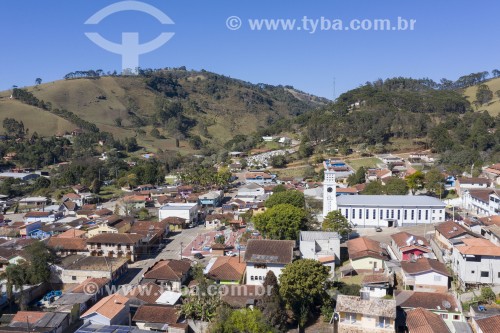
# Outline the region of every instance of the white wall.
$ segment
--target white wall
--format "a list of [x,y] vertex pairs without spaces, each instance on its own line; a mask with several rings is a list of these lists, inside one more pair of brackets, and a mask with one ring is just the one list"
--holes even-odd
[[[500,257],[481,256],[481,261],[467,261],[463,258],[461,253],[454,247],[452,254],[452,264],[454,272],[457,274],[462,284],[468,283],[473,284],[479,283],[500,285]],[[481,272],[489,272],[489,277],[481,277]]]
[[369,226],[376,227],[374,226],[388,227],[388,220],[392,220],[397,221],[398,226],[409,224],[428,224],[444,222],[445,220],[445,212],[444,208],[440,209],[429,207],[408,208],[386,207],[345,207],[339,205],[338,209],[340,210],[343,216],[353,223],[358,225],[358,227]]
[[[269,271],[273,271],[278,280],[284,266],[285,265],[267,264],[265,268],[256,268],[253,263],[247,263],[246,272],[246,284],[251,285],[262,285],[266,276]],[[252,281],[252,276],[254,279]]]
[[[184,205],[184,206],[181,205],[170,204],[163,206],[159,209],[159,221],[169,217],[177,217],[185,219],[190,223],[192,222],[196,222],[198,210],[198,205],[188,206]],[[173,209],[168,209],[170,205]],[[186,208],[181,209],[180,207],[184,207]]]

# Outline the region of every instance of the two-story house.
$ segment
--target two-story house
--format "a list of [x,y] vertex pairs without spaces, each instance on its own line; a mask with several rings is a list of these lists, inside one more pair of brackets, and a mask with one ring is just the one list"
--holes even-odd
[[424,237],[416,236],[412,234],[405,232],[399,232],[391,235],[391,247],[392,253],[396,256],[398,260],[403,261],[407,261],[412,259],[416,259],[422,257],[426,254],[432,253],[432,250],[428,241]]
[[335,265],[340,263],[340,237],[338,233],[334,232],[312,231],[300,231],[300,241],[299,248],[302,258],[307,259],[314,259],[319,261],[326,265],[331,267],[331,272],[334,273]]
[[224,192],[221,190],[215,190],[217,191],[212,191],[199,195],[198,198],[200,205],[203,207],[209,206],[210,207],[219,207],[221,204],[224,197]]
[[500,247],[485,239],[477,238],[470,238],[468,239],[463,239],[461,244],[456,245],[452,251],[452,264],[453,270],[457,275],[458,280],[463,287],[470,285],[474,286],[480,284],[489,284],[496,285],[500,284]]
[[463,315],[460,303],[452,293],[421,292],[411,291],[396,291],[395,296],[398,310],[405,311],[413,309],[422,308],[428,310],[441,317],[450,331],[454,333],[465,332],[470,332],[462,329],[467,326],[467,322],[465,316]]
[[342,295],[337,296],[335,312],[339,315],[338,333],[349,333],[353,332],[360,333],[384,333],[395,332],[396,306],[396,301],[392,299],[371,298],[365,293],[363,297]]
[[137,259],[137,253],[139,252],[140,242],[144,236],[137,234],[105,233],[103,233],[90,238],[87,241],[87,248],[91,256],[102,256],[114,258],[120,258],[124,257],[133,262]]
[[416,260],[406,261],[401,262],[401,268],[403,279],[403,284],[405,288],[416,291],[437,292],[447,292],[449,285],[449,277],[450,275],[445,265],[437,260],[425,258],[421,258]]
[[295,242],[290,240],[264,240],[250,239],[247,244],[244,259],[247,265],[246,276],[246,284],[253,285],[262,285],[268,271],[272,271],[278,279],[279,278],[284,267],[293,261],[294,257],[293,253],[295,245]]

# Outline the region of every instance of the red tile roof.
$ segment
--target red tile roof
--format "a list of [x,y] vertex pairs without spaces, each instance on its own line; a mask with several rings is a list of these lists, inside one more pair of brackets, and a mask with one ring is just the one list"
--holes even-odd
[[217,258],[215,262],[210,269],[207,275],[210,279],[214,280],[227,281],[240,281],[242,278],[246,268],[246,265],[243,260],[237,257],[231,257],[226,256]]
[[244,262],[262,263],[287,264],[292,262],[293,258],[293,250],[295,246],[295,241],[287,240],[265,240],[249,239],[247,245],[244,258]]
[[25,323],[28,322],[29,324],[33,324],[40,320],[41,319],[47,314],[46,312],[36,311],[18,311],[14,316],[11,322],[21,322]]
[[354,260],[366,257],[370,257],[385,260],[389,259],[387,251],[381,247],[380,243],[371,239],[365,237],[362,237],[347,241],[347,245],[349,256],[349,258]]
[[490,317],[484,318],[480,318],[474,319],[479,328],[481,329],[482,333],[496,333],[499,331],[500,323],[500,315],[496,315]]
[[87,278],[86,280],[81,283],[72,290],[71,289],[71,293],[86,293],[93,292],[97,293],[103,287],[111,281],[107,278]]
[[470,255],[479,255],[500,257],[500,247],[495,245],[490,241],[485,239],[475,238],[468,238],[462,240],[465,245],[457,245],[456,248],[461,254]]
[[113,294],[102,299],[88,310],[80,317],[84,318],[94,313],[98,313],[106,318],[111,319],[115,318],[118,314],[126,309],[129,302],[128,298],[118,294]]
[[113,233],[112,233],[102,233],[104,234],[99,234],[87,240],[88,243],[97,243],[104,244],[102,243],[113,244],[135,244],[139,242],[143,237],[142,235],[138,234]]
[[453,221],[447,221],[442,223],[435,227],[435,230],[441,234],[441,235],[447,239],[451,239],[463,235],[467,234],[471,234],[469,231],[459,224]]
[[[123,295],[128,298],[136,298],[146,303],[153,304],[155,303],[157,299],[161,296],[162,292],[162,288],[158,285],[154,283],[147,283],[145,284],[137,285],[127,293]],[[121,290],[128,290],[125,288]]]
[[163,260],[159,261],[144,274],[145,279],[163,280],[170,281],[180,281],[184,275],[188,273],[191,267],[191,262],[186,260]]
[[152,323],[156,323],[175,324],[179,321],[180,317],[180,311],[172,306],[158,305],[141,305],[137,310],[132,320],[138,322]]
[[59,237],[51,237],[48,242],[47,245],[52,248],[58,250],[66,250],[71,251],[69,250],[78,251],[85,251],[87,250],[86,245],[86,239],[81,238]]
[[410,310],[406,310],[406,324],[409,332],[414,333],[448,333],[450,332],[447,326],[443,320],[440,316],[430,311],[420,307]]
[[401,262],[401,267],[403,271],[411,275],[416,275],[433,271],[434,272],[447,276],[451,276],[450,275],[445,265],[437,260],[433,259],[423,258],[419,258],[418,260],[414,261]]
[[[399,248],[409,246],[413,244],[420,244],[421,242],[423,246],[429,247],[430,245],[428,241],[423,237],[414,235],[404,231],[394,234],[392,234],[391,237]],[[409,237],[413,237],[413,241],[410,245],[406,242],[411,238]]]

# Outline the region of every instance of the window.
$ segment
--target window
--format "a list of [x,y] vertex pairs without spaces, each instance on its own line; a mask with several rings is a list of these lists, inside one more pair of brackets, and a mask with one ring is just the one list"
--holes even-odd
[[366,219],[369,219],[369,209],[366,209]]
[[349,211],[347,208],[345,211],[345,218],[348,219],[349,217]]
[[388,328],[390,325],[390,318],[381,316],[381,317],[378,318],[377,327],[382,328]]
[[356,210],[354,209],[352,209],[352,218],[355,219],[356,217],[355,212],[356,214]]
[[373,218],[375,221],[376,217],[376,209],[373,209]]
[[435,210],[432,210],[432,213],[435,213]]
[[487,271],[481,271],[481,277],[485,278],[489,277],[489,272]]
[[393,220],[394,216],[394,210],[391,210],[391,217]]
[[359,219],[362,219],[362,209],[359,209]]
[[263,278],[262,276],[261,276],[259,276],[259,280],[261,280],[262,282]]
[[380,219],[383,219],[383,211],[384,210],[380,209]]
[[72,276],[72,280],[74,281],[78,279],[77,278],[76,276]]
[[389,216],[389,209],[387,209],[386,212],[386,217],[388,220]]
[[427,209],[425,212],[425,219],[428,220],[429,218],[429,212]]
[[254,276],[250,276],[250,280],[253,281],[254,281]]
[[411,210],[411,220],[414,220],[415,216],[415,211],[413,210]]
[[418,210],[418,220],[421,220],[422,216],[422,211],[420,210]]
[[407,210],[404,210],[404,220],[407,220]]
[[471,274],[475,274],[475,270],[471,270]]
[[401,218],[401,212],[399,209],[397,212],[397,219],[400,220]]
[[460,315],[453,315],[453,320],[460,320],[460,318],[461,320]]
[[448,319],[448,314],[441,314],[441,317],[444,319]]
[[500,272],[498,272],[498,278],[500,278]]
[[349,323],[355,323],[356,321],[356,313],[346,312],[345,315],[345,321]]

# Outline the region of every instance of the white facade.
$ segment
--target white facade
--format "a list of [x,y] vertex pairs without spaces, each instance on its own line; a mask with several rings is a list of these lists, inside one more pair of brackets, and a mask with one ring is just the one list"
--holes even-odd
[[300,243],[299,247],[302,258],[307,259],[321,260],[321,259],[333,256],[336,264],[340,264],[340,238],[338,234],[333,232],[309,231],[300,231]]
[[464,190],[462,196],[462,207],[468,210],[472,211],[476,214],[480,216],[485,216],[496,215],[500,214],[500,197],[493,191],[489,194],[488,201],[486,201],[477,196],[475,196],[468,190]]
[[336,187],[335,173],[333,171],[325,170],[324,174],[323,193],[323,216],[325,217],[328,213],[332,211],[337,210]]
[[448,276],[441,274],[437,272],[432,271],[428,272],[416,274],[409,274],[404,271],[403,278],[403,282],[405,286],[412,286],[414,291],[427,292],[445,292],[448,288]]
[[273,271],[274,275],[279,279],[282,271],[285,265],[279,264],[273,264],[251,263],[247,262],[246,271],[246,285],[262,285],[266,276],[269,271]]
[[169,203],[159,208],[159,212],[158,216],[160,221],[166,218],[171,217],[176,217],[185,219],[191,223],[196,222],[199,208],[197,203]]
[[457,275],[459,281],[463,287],[467,284],[485,284],[500,285],[500,256],[478,255],[464,255],[458,251],[457,247],[454,247],[452,253],[452,266],[453,270]]
[[382,298],[387,295],[387,288],[383,287],[373,286],[363,286],[360,290],[361,293],[368,293],[371,299],[372,298]]

